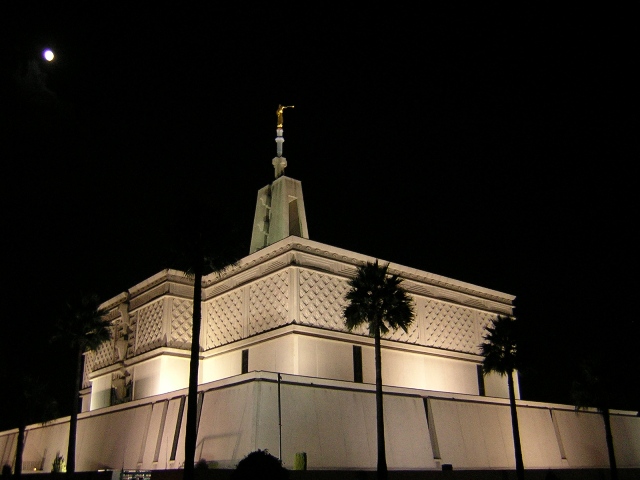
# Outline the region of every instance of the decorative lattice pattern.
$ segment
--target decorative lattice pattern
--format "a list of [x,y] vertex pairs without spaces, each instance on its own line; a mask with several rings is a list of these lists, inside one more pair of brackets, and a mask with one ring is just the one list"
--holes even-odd
[[82,384],[82,388],[88,388],[91,384],[89,380],[89,376],[92,372],[94,368],[93,369],[94,359],[94,352],[87,352],[84,357],[84,364]]
[[478,340],[476,350],[474,353],[480,354],[480,344],[484,341],[483,337],[485,333],[486,328],[496,319],[496,315],[484,312],[478,312],[477,314],[478,336]]
[[403,329],[392,330],[386,334],[383,338],[391,340],[417,344],[420,340],[419,331],[419,322],[417,314],[414,317],[413,322],[408,326],[406,334]]
[[249,334],[251,335],[278,327],[285,324],[288,317],[289,301],[289,274],[288,270],[284,270],[261,280],[251,285],[250,290],[249,313]]
[[111,365],[115,362],[114,347],[114,341],[113,336],[114,327],[109,328],[111,335],[112,339],[101,344],[93,354],[93,367],[92,371]]
[[136,354],[139,354],[162,345],[163,341],[162,323],[163,304],[161,300],[151,303],[140,309],[137,320],[137,343]]
[[171,321],[171,329],[170,342],[169,346],[176,348],[182,348],[187,349],[191,347],[193,311],[193,302],[189,300],[175,298],[172,300]]
[[207,326],[207,347],[211,348],[226,344],[243,338],[243,326],[242,309],[243,303],[241,290],[236,290],[225,295],[215,298],[210,304],[208,309]]
[[[346,305],[344,297],[349,287],[346,279],[339,278],[309,270],[301,270],[300,275],[300,322],[302,323],[332,330],[347,331],[342,314],[343,310]],[[367,333],[364,329],[355,333]]]
[[425,312],[426,338],[424,344],[428,346],[469,353],[477,354],[477,334],[472,310],[452,304],[431,300],[426,302],[425,307]]

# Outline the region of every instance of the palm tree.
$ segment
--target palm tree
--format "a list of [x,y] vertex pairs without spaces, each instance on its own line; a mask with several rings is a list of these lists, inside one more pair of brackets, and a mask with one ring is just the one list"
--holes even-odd
[[389,276],[388,271],[388,264],[381,266],[376,259],[375,263],[368,262],[362,266],[358,267],[356,276],[348,282],[350,288],[347,292],[345,298],[348,302],[343,311],[346,326],[350,332],[362,324],[367,324],[369,333],[375,340],[376,402],[377,434],[377,447],[378,453],[377,465],[378,479],[387,479],[387,470],[384,433],[381,355],[381,336],[388,333],[390,329],[396,329],[400,328],[406,332],[408,327],[414,319],[414,306],[411,298],[405,290],[400,287],[401,280],[397,275]]
[[89,351],[94,351],[105,342],[111,339],[111,323],[104,318],[108,311],[101,308],[97,295],[91,294],[80,297],[79,301],[67,303],[65,313],[56,325],[57,332],[52,339],[57,340],[63,340],[74,350],[76,364],[75,379],[71,408],[68,449],[67,456],[67,473],[71,474],[75,472],[75,460],[77,425],[82,377],[83,355]]
[[195,458],[197,439],[197,395],[199,364],[201,347],[199,342],[201,327],[202,278],[204,274],[213,273],[220,276],[238,262],[234,259],[223,255],[217,256],[206,254],[210,250],[214,250],[211,245],[205,245],[205,236],[202,232],[203,228],[198,221],[190,225],[197,227],[193,234],[182,239],[180,250],[175,261],[189,266],[185,270],[185,275],[193,280],[194,284],[193,297],[192,336],[190,355],[189,380],[187,402],[187,413],[185,439],[185,449],[184,480],[193,480],[195,476]]
[[482,367],[485,375],[494,372],[502,376],[507,375],[515,456],[516,471],[518,480],[524,480],[524,468],[516,407],[514,382],[513,375],[518,365],[516,324],[515,319],[505,316],[498,316],[491,326],[486,328],[486,333],[483,337],[485,341],[480,345],[481,353],[484,358]]
[[572,382],[572,396],[577,409],[585,409],[590,406],[596,408],[603,418],[605,429],[606,441],[608,452],[611,480],[617,480],[618,478],[610,419],[610,410],[612,386],[608,381],[608,377],[601,364],[595,360],[590,362],[583,362],[577,376],[578,378]]

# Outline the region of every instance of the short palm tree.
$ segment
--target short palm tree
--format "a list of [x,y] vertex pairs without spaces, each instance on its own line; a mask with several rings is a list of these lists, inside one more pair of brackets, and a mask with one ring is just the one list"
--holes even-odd
[[350,332],[361,325],[366,323],[370,335],[374,337],[375,355],[376,387],[377,447],[377,470],[379,479],[387,477],[387,469],[384,434],[381,353],[381,336],[388,333],[390,329],[396,329],[400,328],[406,332],[414,318],[414,306],[410,295],[400,286],[401,280],[398,275],[388,275],[388,265],[379,265],[377,260],[359,267],[355,277],[348,282],[350,288],[345,295],[347,304],[343,311],[346,326]]
[[518,365],[516,322],[513,318],[506,316],[498,316],[491,326],[487,327],[483,342],[480,347],[482,356],[484,356],[483,371],[485,375],[494,372],[502,376],[507,375],[512,425],[516,470],[518,480],[524,480],[524,469],[515,398],[514,373]]
[[610,394],[613,390],[608,381],[608,377],[600,362],[594,361],[588,362],[584,361],[581,365],[576,379],[572,385],[572,396],[577,409],[584,409],[588,407],[595,407],[602,416],[605,428],[606,441],[608,452],[611,480],[618,480],[617,466],[615,456],[610,418],[610,407],[611,401]]
[[75,472],[75,460],[77,425],[82,377],[83,355],[89,351],[94,351],[105,342],[111,339],[111,323],[104,318],[108,311],[101,308],[97,295],[91,294],[83,296],[77,301],[66,305],[66,311],[57,324],[57,332],[54,336],[54,340],[61,340],[68,344],[74,351],[76,363],[75,381],[72,400],[67,458],[67,473],[71,474]]

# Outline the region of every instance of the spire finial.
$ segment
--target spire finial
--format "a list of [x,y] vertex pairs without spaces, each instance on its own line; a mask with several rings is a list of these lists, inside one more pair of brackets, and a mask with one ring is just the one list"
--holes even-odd
[[283,113],[284,109],[289,108],[296,108],[292,105],[293,106],[287,106],[279,105],[277,111],[276,110],[277,116],[277,128],[283,128]]
[[277,156],[273,159],[272,163],[275,169],[275,178],[278,178],[284,174],[284,170],[287,165],[286,159],[282,156],[283,154],[283,144],[284,140],[283,135],[283,115],[284,109],[289,108],[294,108],[294,106],[287,106],[279,105],[276,112],[277,116],[277,135],[276,139],[277,149]]

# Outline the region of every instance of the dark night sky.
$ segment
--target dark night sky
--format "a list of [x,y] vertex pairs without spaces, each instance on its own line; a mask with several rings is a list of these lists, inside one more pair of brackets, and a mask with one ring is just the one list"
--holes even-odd
[[[638,347],[636,238],[631,235],[637,216],[633,159],[639,156],[624,128],[638,118],[631,104],[630,73],[634,59],[624,24],[625,12],[521,7],[513,11],[489,7],[351,7],[281,2],[199,7],[161,1],[148,8],[113,2],[100,7],[70,2],[2,2],[0,13],[1,94],[0,129],[4,262],[2,358],[4,370],[13,368],[12,358],[26,359],[28,366],[47,358],[41,373],[62,388],[72,381],[67,352],[46,342],[57,311],[67,299],[89,290],[105,301],[168,266],[172,234],[184,228],[191,204],[200,203],[217,242],[248,251],[257,190],[272,180],[277,104],[296,105],[285,113],[286,174],[303,182],[310,239],[516,295],[516,314],[526,333],[522,348],[529,365],[520,378],[525,399],[569,402],[570,375],[576,359],[616,344],[620,370],[637,378],[637,361],[627,352]],[[638,408],[638,397],[628,388],[624,408]],[[50,64],[41,59],[42,49],[50,46],[58,57]],[[64,411],[68,399],[54,388]]]

